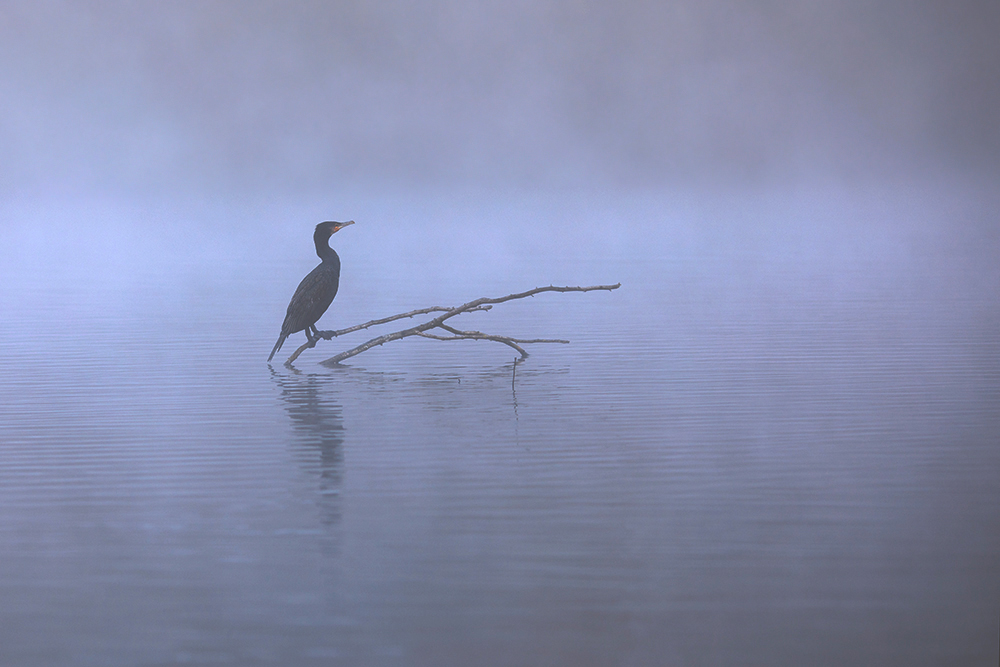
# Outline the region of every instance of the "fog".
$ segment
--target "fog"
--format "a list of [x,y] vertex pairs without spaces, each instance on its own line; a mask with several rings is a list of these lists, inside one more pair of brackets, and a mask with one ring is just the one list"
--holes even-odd
[[[720,1],[84,2],[0,1],[0,463],[0,663],[15,665],[255,664],[310,665],[642,664],[878,665],[995,664],[1000,537],[1000,223],[1000,2],[828,1],[790,3]],[[321,361],[391,330],[375,328],[321,341],[288,365],[266,363],[295,286],[315,265],[312,225],[328,219],[358,221],[332,239],[343,262],[339,293],[316,327],[330,331],[398,313],[554,285],[615,285],[616,291],[538,295],[450,321],[492,334],[571,341],[566,345],[530,344],[531,358],[515,367],[512,349],[487,341],[396,340],[330,367]],[[281,351],[289,355],[306,340],[296,331]]]
[[390,193],[395,188],[577,189],[739,187],[883,181],[995,174],[1000,162],[1000,42],[1000,5],[994,2],[673,2],[514,2],[171,2],[4,2],[0,17],[0,191],[7,200],[47,195],[192,198],[323,194],[358,187]]

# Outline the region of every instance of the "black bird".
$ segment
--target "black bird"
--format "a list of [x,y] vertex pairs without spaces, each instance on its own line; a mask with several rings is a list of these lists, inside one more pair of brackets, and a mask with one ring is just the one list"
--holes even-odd
[[288,336],[304,330],[310,343],[318,340],[319,336],[315,324],[325,312],[332,302],[338,290],[341,265],[339,255],[329,246],[329,240],[332,234],[349,225],[354,224],[354,221],[341,222],[327,221],[317,225],[314,234],[314,241],[317,254],[321,259],[321,263],[302,280],[292,297],[287,309],[280,335],[268,359],[268,363],[281,347]]

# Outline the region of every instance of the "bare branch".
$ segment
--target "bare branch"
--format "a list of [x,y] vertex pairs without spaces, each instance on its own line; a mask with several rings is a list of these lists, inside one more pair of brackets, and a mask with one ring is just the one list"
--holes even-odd
[[[451,308],[441,307],[428,307],[376,320],[372,320],[363,324],[356,325],[345,329],[332,331],[318,331],[320,337],[326,340],[332,340],[332,338],[393,321],[406,318],[411,318],[417,315],[435,312],[446,312],[452,310]],[[491,304],[470,309],[466,312],[483,311],[487,311],[491,309]]]
[[428,338],[445,341],[450,340],[490,340],[507,345],[517,351],[521,355],[518,361],[522,361],[529,356],[526,350],[519,346],[514,340],[507,337],[482,334],[474,337],[458,335],[454,336],[443,336],[422,332],[416,335]]
[[[446,312],[453,309],[442,307],[428,307],[368,322],[339,330],[316,330],[320,338],[327,340],[353,332],[405,318],[411,318],[417,315],[435,312]],[[315,347],[317,340],[309,340],[301,346],[286,360],[286,364],[292,363],[303,351]],[[492,305],[482,305],[464,312],[489,311]]]
[[488,334],[476,331],[462,331],[441,323],[439,327],[455,335],[445,336],[421,332],[416,335],[428,338],[445,341],[450,340],[488,340],[505,344],[519,352],[521,356],[517,361],[522,361],[530,355],[517,344],[548,343],[557,343],[568,344],[569,340],[555,339],[519,339],[507,336]]
[[307,335],[307,342],[302,345],[286,360],[285,365],[289,365],[297,359],[299,355],[307,349],[311,348],[315,346],[317,341],[313,339],[309,339]]
[[[611,291],[619,288],[621,283],[612,285],[584,286],[553,286],[539,287],[523,292],[495,298],[483,297],[453,308],[433,307],[416,310],[372,321],[337,331],[319,331],[319,336],[327,340],[342,335],[381,324],[422,314],[437,312],[443,313],[417,326],[376,337],[364,343],[321,362],[325,365],[333,365],[366,351],[376,346],[411,336],[418,336],[440,340],[488,340],[501,343],[515,349],[521,356],[518,361],[523,361],[529,354],[519,345],[538,343],[569,343],[561,339],[522,339],[473,331],[463,331],[444,324],[448,319],[464,313],[489,310],[495,304],[528,297],[545,292],[566,292]],[[306,341],[285,363],[290,364],[305,350],[315,346],[317,340]],[[436,328],[449,332],[451,336],[427,333]]]
[[562,339],[520,339],[504,336],[496,336],[475,331],[463,331],[455,329],[447,325],[443,324],[439,327],[453,333],[458,337],[464,339],[491,338],[497,337],[508,339],[514,342],[527,344],[536,343],[557,343],[568,344],[570,341]]

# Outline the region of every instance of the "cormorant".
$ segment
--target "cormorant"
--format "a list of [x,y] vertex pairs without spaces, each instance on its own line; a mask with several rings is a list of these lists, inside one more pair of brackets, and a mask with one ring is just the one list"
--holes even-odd
[[287,309],[280,335],[268,359],[268,363],[281,347],[288,336],[304,330],[309,341],[313,342],[320,337],[315,324],[325,312],[334,299],[338,289],[341,264],[339,257],[329,244],[329,240],[332,234],[349,225],[354,224],[354,221],[341,222],[327,221],[317,225],[314,234],[314,241],[317,254],[321,259],[321,263],[302,280],[292,297]]

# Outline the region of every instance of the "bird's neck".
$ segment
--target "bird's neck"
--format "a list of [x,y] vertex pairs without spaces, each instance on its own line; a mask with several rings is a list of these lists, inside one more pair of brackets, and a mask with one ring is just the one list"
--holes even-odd
[[315,238],[316,253],[323,262],[334,262],[339,263],[339,257],[335,251],[331,248],[327,239]]

